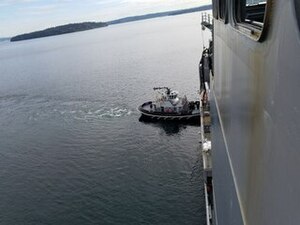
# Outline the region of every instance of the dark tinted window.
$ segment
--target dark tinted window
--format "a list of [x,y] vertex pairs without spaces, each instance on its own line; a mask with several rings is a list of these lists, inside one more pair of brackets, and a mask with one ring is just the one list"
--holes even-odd
[[295,7],[296,15],[298,22],[299,30],[300,28],[300,0],[294,0],[295,2]]
[[236,0],[236,18],[237,22],[241,22],[251,24],[258,27],[262,26],[264,21],[266,5],[267,1],[265,0]]
[[225,0],[219,0],[219,18],[223,19],[224,21],[226,18],[227,12],[226,8],[227,10],[227,1]]
[[213,9],[213,16],[216,20],[218,17],[218,0],[214,0],[212,1]]

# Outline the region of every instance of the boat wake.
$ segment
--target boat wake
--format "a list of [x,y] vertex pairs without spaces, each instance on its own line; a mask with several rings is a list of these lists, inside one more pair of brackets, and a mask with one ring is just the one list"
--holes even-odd
[[50,102],[43,102],[38,103],[38,107],[33,107],[39,109],[35,112],[31,112],[31,115],[29,115],[29,120],[34,121],[44,119],[49,119],[53,118],[58,119],[62,119],[65,121],[79,120],[87,122],[93,120],[105,120],[121,118],[129,116],[134,112],[125,105],[118,105],[120,106],[112,105],[106,105],[102,103],[98,102],[80,101],[52,101]]
[[72,110],[54,108],[53,110],[33,113],[27,118],[31,121],[37,121],[43,119],[56,118],[60,117],[64,120],[79,120],[89,122],[87,121],[95,120],[114,119],[129,116],[132,114],[132,111],[126,108],[122,107],[114,107],[116,108],[112,108],[106,109],[108,108],[94,109],[76,109],[78,110],[70,109]]
[[118,118],[128,116],[132,114],[132,111],[124,107],[116,107],[112,108],[108,108],[94,109],[95,110],[89,109],[88,111],[84,110],[73,111],[72,114],[74,115],[74,119],[85,120],[101,119]]
[[[3,117],[11,118],[11,115],[20,113],[31,122],[37,121],[53,119],[61,119],[65,121],[80,120],[84,121],[99,120],[104,120],[115,119],[124,117],[132,115],[134,111],[124,104],[119,105],[115,104],[107,104],[106,102],[102,102],[94,100],[82,99],[69,100],[56,98],[50,98],[42,96],[13,95],[12,95],[5,96],[0,96],[0,115]],[[7,108],[11,110],[3,110]]]

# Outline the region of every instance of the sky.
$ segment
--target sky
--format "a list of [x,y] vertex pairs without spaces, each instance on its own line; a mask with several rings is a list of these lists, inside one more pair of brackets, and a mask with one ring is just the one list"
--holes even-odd
[[128,16],[140,15],[157,12],[188,8],[211,4],[211,0],[0,0],[0,37],[11,37],[15,35],[26,33],[68,23],[86,22],[88,21],[103,22]]

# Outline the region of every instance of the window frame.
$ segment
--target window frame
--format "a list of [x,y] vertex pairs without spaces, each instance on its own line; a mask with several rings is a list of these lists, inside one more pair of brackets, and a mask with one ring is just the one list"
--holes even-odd
[[294,0],[294,4],[295,14],[296,22],[298,26],[298,30],[300,31],[300,0]]
[[218,7],[218,0],[212,0],[212,5],[213,9],[212,7],[213,15],[213,17],[214,19],[218,19],[218,10],[219,12]]
[[271,13],[270,13],[272,2],[272,0],[266,0],[264,12],[264,16],[263,21],[262,23],[258,21],[254,21],[251,23],[245,22],[245,18],[242,17],[246,15],[246,10],[245,4],[246,6],[246,0],[233,0],[233,18],[235,27],[241,32],[243,33],[252,39],[256,41],[262,42],[265,39],[267,31],[269,26],[270,18]]
[[218,0],[218,19],[224,21],[225,24],[228,23],[228,6],[229,0]]

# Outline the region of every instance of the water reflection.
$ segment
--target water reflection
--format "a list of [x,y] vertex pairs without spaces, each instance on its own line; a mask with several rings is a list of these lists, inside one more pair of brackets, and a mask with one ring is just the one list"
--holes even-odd
[[167,135],[174,135],[179,133],[183,130],[187,128],[187,126],[200,126],[200,125],[199,121],[195,120],[189,121],[179,121],[161,120],[157,120],[149,119],[149,118],[142,115],[141,115],[139,119],[140,122],[147,124],[152,126],[161,128]]

